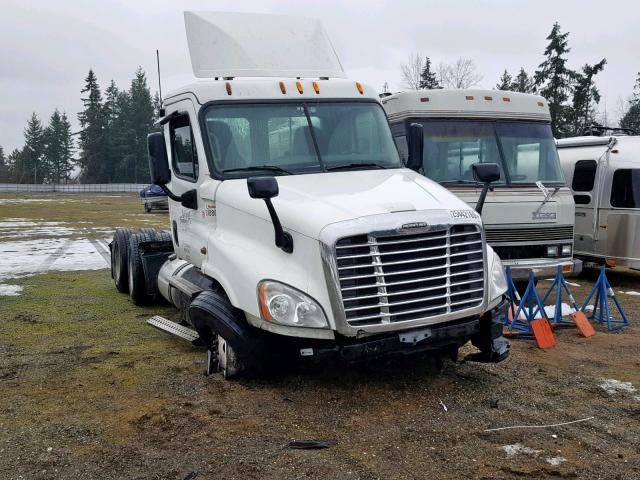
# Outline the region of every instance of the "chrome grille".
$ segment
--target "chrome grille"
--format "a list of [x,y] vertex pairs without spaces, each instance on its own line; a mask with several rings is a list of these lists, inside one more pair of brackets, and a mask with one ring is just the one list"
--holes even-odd
[[549,241],[562,241],[573,242],[573,225],[568,226],[540,227],[520,228],[522,227],[502,228],[485,228],[485,236],[487,243],[491,244],[495,243],[514,242]]
[[346,319],[351,326],[362,326],[421,319],[475,307],[482,303],[484,292],[484,274],[482,234],[477,225],[457,225],[424,233],[388,235],[357,235],[340,239],[336,244],[336,254],[339,282]]

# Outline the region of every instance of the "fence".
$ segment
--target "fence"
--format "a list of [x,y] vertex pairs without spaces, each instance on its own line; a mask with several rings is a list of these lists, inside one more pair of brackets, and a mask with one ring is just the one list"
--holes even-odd
[[138,192],[148,184],[117,183],[107,184],[12,184],[0,183],[0,193],[51,193],[55,192],[60,193],[105,193],[128,192]]

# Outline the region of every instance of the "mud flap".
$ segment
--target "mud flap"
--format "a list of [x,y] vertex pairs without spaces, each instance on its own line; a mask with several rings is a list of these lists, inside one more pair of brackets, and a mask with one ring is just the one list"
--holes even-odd
[[503,324],[502,319],[506,316],[509,305],[508,301],[504,300],[496,307],[491,311],[484,314],[480,321],[480,331],[472,337],[471,342],[481,351],[466,356],[464,360],[486,363],[497,363],[506,359],[509,355],[510,349],[510,342],[502,336],[503,328]]

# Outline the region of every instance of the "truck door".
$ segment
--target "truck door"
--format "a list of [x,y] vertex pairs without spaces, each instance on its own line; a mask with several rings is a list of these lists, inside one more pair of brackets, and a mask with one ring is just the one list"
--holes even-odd
[[206,250],[202,239],[206,237],[206,204],[200,197],[200,186],[209,179],[202,141],[199,131],[196,112],[191,100],[185,100],[172,105],[173,116],[165,128],[165,135],[172,174],[169,186],[170,190],[177,195],[181,195],[188,191],[195,190],[197,199],[197,208],[187,207],[176,201],[169,199],[169,208],[171,224],[171,231],[176,251],[179,257],[191,263],[197,267],[201,266]]

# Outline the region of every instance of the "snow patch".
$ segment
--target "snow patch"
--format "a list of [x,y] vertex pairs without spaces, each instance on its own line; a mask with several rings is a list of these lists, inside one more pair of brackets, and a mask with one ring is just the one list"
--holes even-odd
[[634,291],[624,291],[619,293],[623,293],[627,295],[636,296],[640,296],[640,292]]
[[540,452],[540,450],[536,450],[518,443],[515,444],[502,446],[503,451],[504,450],[508,457],[512,457],[521,454],[537,456]]
[[23,288],[22,286],[9,284],[4,284],[0,283],[0,297],[3,296],[19,296]]
[[614,379],[602,379],[602,383],[598,385],[603,389],[609,394],[615,394],[619,392],[633,393],[637,390],[631,382],[624,382]]
[[557,466],[566,461],[567,461],[567,459],[563,457],[557,456],[559,457],[554,457],[546,458],[545,461],[549,464],[553,466]]

